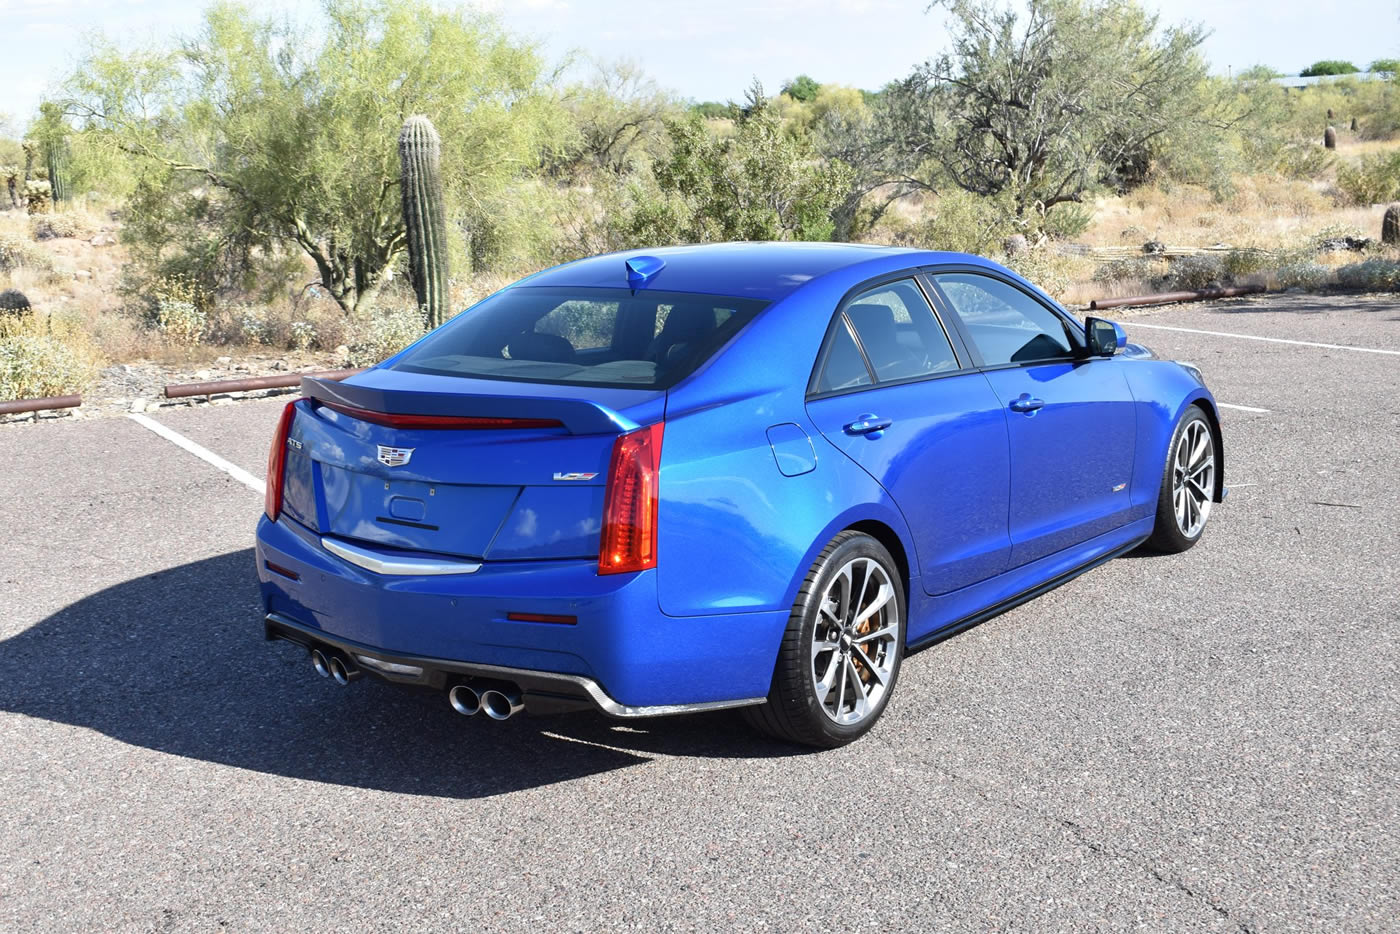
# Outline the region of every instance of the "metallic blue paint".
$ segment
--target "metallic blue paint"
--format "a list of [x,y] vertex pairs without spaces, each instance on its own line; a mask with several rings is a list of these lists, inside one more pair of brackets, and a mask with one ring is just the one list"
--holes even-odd
[[[283,515],[258,525],[257,554],[265,610],[386,652],[590,676],[620,703],[641,707],[765,696],[791,605],[818,552],[839,531],[856,526],[880,536],[908,570],[909,641],[924,640],[1139,541],[1150,534],[1169,439],[1186,406],[1200,405],[1219,426],[1213,397],[1190,371],[1122,340],[1117,356],[981,369],[974,367],[918,380],[808,397],[813,368],[833,317],[845,298],[884,279],[947,265],[995,273],[1050,301],[1013,272],[974,256],[838,244],[725,244],[649,250],[645,289],[757,297],[772,303],[694,373],[666,391],[580,387],[416,374],[377,367],[339,384],[308,385],[318,399],[394,413],[554,418],[562,427],[471,431],[401,430],[364,422],[311,401],[299,403],[288,452]],[[619,433],[663,420],[657,568],[630,574],[597,574],[599,529],[612,446]],[[380,577],[329,554],[319,542],[330,533],[376,548],[470,556],[484,561],[479,573],[443,577]],[[627,287],[633,254],[611,254],[548,269],[511,287]],[[415,449],[409,464],[391,469],[376,460],[377,444]],[[510,612],[577,616],[571,626],[507,621]],[[870,416],[891,421],[884,431],[851,434],[844,426]],[[267,569],[266,561],[299,575],[298,582]],[[590,474],[588,481],[558,481],[555,474]]]

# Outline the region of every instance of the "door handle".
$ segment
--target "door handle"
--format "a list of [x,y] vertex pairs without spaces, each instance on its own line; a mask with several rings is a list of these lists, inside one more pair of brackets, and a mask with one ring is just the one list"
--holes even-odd
[[872,414],[861,414],[855,421],[844,426],[844,431],[849,434],[856,435],[858,434],[879,437],[879,434],[892,425],[892,420],[888,418],[882,418]]
[[1030,413],[1042,408],[1045,404],[1044,400],[1038,398],[1032,397],[1029,394],[1023,393],[1009,404],[1010,409],[1017,412]]

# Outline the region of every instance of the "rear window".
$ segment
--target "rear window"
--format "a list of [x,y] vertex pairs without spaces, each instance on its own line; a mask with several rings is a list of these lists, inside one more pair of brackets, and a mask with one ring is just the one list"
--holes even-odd
[[692,372],[767,304],[762,301],[697,294],[607,289],[518,287],[502,291],[438,328],[400,357],[390,368],[412,372],[480,378],[644,388],[666,388]]

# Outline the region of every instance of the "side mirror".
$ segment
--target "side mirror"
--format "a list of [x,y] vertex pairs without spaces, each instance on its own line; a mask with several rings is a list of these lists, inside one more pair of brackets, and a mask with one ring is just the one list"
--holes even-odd
[[1125,346],[1127,341],[1126,333],[1121,326],[1114,322],[1102,318],[1088,317],[1085,323],[1085,332],[1088,355],[1093,356],[1112,356]]

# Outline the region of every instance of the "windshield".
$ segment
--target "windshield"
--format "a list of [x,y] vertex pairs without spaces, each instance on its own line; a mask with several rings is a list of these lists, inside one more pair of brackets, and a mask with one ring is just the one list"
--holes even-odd
[[764,301],[697,294],[593,288],[534,287],[522,286],[504,290],[448,322],[408,350],[390,368],[412,372],[511,380],[664,389],[691,373],[766,305]]

